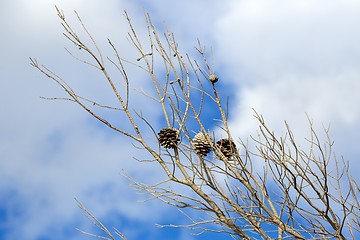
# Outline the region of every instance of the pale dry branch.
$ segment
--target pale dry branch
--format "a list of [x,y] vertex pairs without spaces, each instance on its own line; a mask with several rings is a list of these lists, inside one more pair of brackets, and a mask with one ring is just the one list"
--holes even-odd
[[[81,59],[69,52],[75,59],[86,65],[90,65],[102,73],[103,78],[116,97],[118,106],[109,106],[87,97],[81,96],[63,79],[31,57],[31,65],[64,90],[68,97],[45,98],[53,100],[66,100],[78,105],[93,117],[112,129],[133,140],[134,147],[149,154],[148,159],[135,159],[141,162],[157,163],[165,178],[157,184],[150,184],[135,180],[125,174],[135,190],[149,194],[151,200],[155,199],[179,209],[189,220],[190,224],[178,225],[169,224],[161,226],[185,227],[202,233],[208,231],[228,234],[235,239],[338,239],[355,238],[360,235],[359,206],[359,187],[350,174],[348,163],[343,159],[339,160],[333,153],[333,143],[329,136],[329,128],[324,128],[325,141],[318,135],[309,116],[308,121],[310,133],[306,140],[308,145],[301,148],[288,123],[284,124],[285,133],[279,136],[269,128],[263,117],[254,110],[254,115],[259,125],[258,136],[246,141],[240,139],[235,143],[228,125],[228,100],[225,104],[217,83],[219,79],[215,74],[213,54],[211,49],[211,65],[208,60],[206,47],[198,40],[195,50],[201,60],[192,58],[190,54],[183,53],[173,33],[168,30],[163,33],[159,33],[151,20],[150,15],[145,13],[145,21],[147,32],[147,40],[141,38],[125,10],[124,17],[130,29],[126,37],[138,54],[133,60],[122,59],[117,48],[109,38],[108,43],[114,54],[113,58],[104,55],[78,14],[74,12],[86,36],[84,40],[73,29],[63,13],[56,8],[64,30],[64,35],[70,42],[86,52],[92,61]],[[168,134],[175,132],[176,136],[165,135],[161,136],[151,120],[142,114],[141,109],[131,109],[130,95],[134,90],[158,104],[164,121],[163,129]],[[141,89],[132,89],[130,75],[123,63],[129,63],[145,71],[155,93],[150,94]],[[114,110],[119,111],[124,119],[131,125],[131,130],[117,127],[88,107],[89,104],[109,111]],[[85,234],[104,239],[114,239],[109,230],[86,209],[79,201],[79,206],[94,224],[105,233],[107,237]],[[217,142],[207,127],[207,119],[211,119],[226,137]],[[108,63],[116,69],[117,75],[121,77],[122,92],[108,69]],[[196,133],[204,133],[201,144],[195,145],[193,138]],[[200,211],[202,216],[198,219],[191,218],[191,211]],[[209,148],[208,154],[198,154],[200,146]],[[254,161],[261,162],[263,171],[254,169]],[[203,112],[211,105],[213,115],[204,116]],[[124,240],[124,235],[115,229],[115,233]],[[150,131],[151,136],[143,135]]]
[[[77,230],[84,234],[97,238],[102,239],[111,240],[115,240],[114,236],[111,233],[106,226],[93,215],[79,200],[75,198],[75,200],[77,203],[79,208],[83,211],[85,215],[89,220],[93,224],[105,234],[107,236],[102,236],[94,234],[78,229]],[[122,238],[120,239],[126,240],[126,239],[123,234],[119,233],[121,232],[115,229],[115,233],[119,236]]]

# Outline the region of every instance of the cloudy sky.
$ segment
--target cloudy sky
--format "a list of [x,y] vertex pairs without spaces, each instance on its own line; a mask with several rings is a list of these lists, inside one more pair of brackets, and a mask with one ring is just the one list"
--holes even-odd
[[[42,100],[40,96],[64,96],[59,88],[39,74],[29,63],[29,57],[35,57],[69,81],[86,95],[99,94],[106,99],[107,92],[99,92],[100,86],[93,71],[84,71],[63,49],[69,45],[61,34],[62,30],[54,8],[56,3],[75,24],[73,10],[77,10],[90,30],[100,43],[105,43],[108,36],[124,48],[123,54],[130,59],[135,59],[125,37],[128,30],[122,12],[127,10],[141,34],[145,29],[143,9],[150,13],[154,21],[161,26],[162,21],[174,32],[181,47],[191,54],[197,38],[201,38],[202,43],[213,48],[215,59],[215,69],[224,87],[222,95],[230,95],[231,113],[230,125],[235,135],[244,138],[255,133],[256,125],[252,110],[254,108],[265,117],[270,126],[280,133],[286,119],[301,140],[308,133],[306,113],[314,120],[316,128],[321,131],[323,126],[331,126],[331,136],[335,143],[336,152],[350,162],[353,176],[360,181],[359,167],[360,143],[358,135],[360,131],[360,28],[360,2],[352,0],[311,0],[293,1],[271,0],[178,1],[152,0],[148,1],[112,0],[58,0],[2,0],[0,4],[1,57],[0,62],[0,111],[0,239],[88,239],[74,229],[91,230],[91,226],[77,206],[74,197],[80,199],[96,216],[123,231],[129,239],[192,239],[188,231],[177,229],[161,229],[154,227],[155,223],[183,223],[178,219],[179,212],[156,201],[141,203],[147,196],[136,194],[129,186],[129,182],[121,175],[121,171],[148,179],[158,179],[158,169],[151,165],[141,166],[131,158],[143,156],[124,138],[103,127],[76,106],[67,102]],[[148,87],[140,82],[134,82],[135,86]],[[139,99],[134,102],[135,106],[143,105]],[[157,113],[153,112],[156,127]],[[150,102],[144,110],[152,108]],[[134,73],[140,80],[143,75]]]

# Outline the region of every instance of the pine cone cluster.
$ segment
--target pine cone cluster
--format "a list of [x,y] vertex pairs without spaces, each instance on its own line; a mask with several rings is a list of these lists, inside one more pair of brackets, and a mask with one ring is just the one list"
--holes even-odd
[[224,156],[229,158],[230,157],[234,155],[236,148],[236,146],[234,142],[229,140],[230,139],[220,139],[220,140],[216,142],[216,145],[224,155]]
[[197,154],[201,156],[207,156],[207,155],[211,150],[211,146],[209,143],[208,144],[207,137],[211,137],[207,134],[202,132],[198,133],[197,133],[192,140],[192,143],[194,147]]
[[171,128],[165,128],[159,131],[158,135],[159,136],[158,140],[161,146],[165,147],[166,148],[172,148],[172,149],[176,148],[180,141],[179,136],[179,132],[177,129]]

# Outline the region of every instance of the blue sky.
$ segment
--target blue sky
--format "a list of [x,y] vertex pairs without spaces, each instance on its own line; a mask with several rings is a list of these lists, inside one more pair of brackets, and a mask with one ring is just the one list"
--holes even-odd
[[[134,176],[154,182],[162,175],[154,165],[141,165],[131,158],[147,156],[137,150],[124,138],[104,128],[77,107],[65,102],[54,102],[42,100],[39,96],[64,96],[60,89],[43,77],[30,66],[28,57],[35,57],[68,80],[84,94],[101,96],[112,101],[100,82],[88,80],[97,78],[91,70],[86,71],[63,50],[64,46],[70,46],[61,34],[62,30],[54,8],[55,3],[62,9],[72,22],[76,22],[72,11],[76,9],[100,45],[105,43],[108,37],[124,48],[123,53],[127,59],[137,58],[130,49],[125,37],[128,29],[121,12],[127,9],[139,32],[144,34],[143,8],[148,11],[159,28],[164,20],[174,34],[184,51],[195,54],[193,47],[199,37],[203,44],[213,47],[216,71],[223,83],[222,95],[230,95],[230,125],[235,136],[247,138],[256,132],[256,122],[253,116],[252,107],[262,114],[273,129],[281,134],[283,121],[287,120],[301,143],[308,132],[306,113],[314,120],[316,128],[321,132],[323,126],[331,125],[331,136],[335,143],[336,152],[350,162],[352,174],[360,181],[359,169],[360,143],[358,135],[360,131],[360,46],[360,31],[357,25],[360,21],[360,2],[351,0],[335,1],[324,0],[282,1],[278,0],[224,1],[171,1],[159,0],[149,1],[111,0],[105,1],[65,0],[61,1],[39,0],[6,0],[0,2],[0,29],[1,33],[0,86],[1,115],[0,134],[0,239],[88,239],[73,229],[78,228],[87,229],[91,226],[76,205],[74,197],[78,198],[100,219],[104,219],[124,232],[131,239],[199,239],[185,230],[155,228],[155,223],[183,222],[177,210],[156,201],[142,203],[146,196],[137,194],[129,186],[129,182],[119,174],[124,171]],[[153,121],[156,127],[161,127],[151,101],[145,107],[142,99],[134,99],[134,107],[143,107],[144,112],[154,116]],[[147,89],[149,86],[137,80],[133,86]],[[145,75],[132,71],[133,79],[142,79]]]

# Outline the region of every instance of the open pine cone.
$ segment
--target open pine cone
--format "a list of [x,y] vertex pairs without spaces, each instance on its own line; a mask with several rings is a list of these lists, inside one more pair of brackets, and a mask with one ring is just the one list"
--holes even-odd
[[217,140],[216,145],[224,155],[224,156],[229,158],[234,155],[234,154],[236,150],[236,146],[234,142],[229,140],[230,139],[222,139],[218,141]]
[[208,143],[207,138],[207,134],[205,133],[199,132],[201,133],[196,134],[192,140],[192,143],[194,147],[197,154],[201,156],[206,156],[211,150],[211,145]]
[[172,148],[172,149],[176,148],[178,144],[180,141],[179,136],[179,132],[177,129],[171,128],[165,128],[159,131],[158,135],[159,136],[158,140],[161,146],[165,147],[166,148]]

